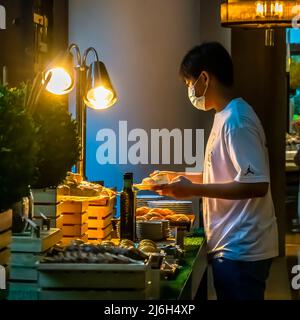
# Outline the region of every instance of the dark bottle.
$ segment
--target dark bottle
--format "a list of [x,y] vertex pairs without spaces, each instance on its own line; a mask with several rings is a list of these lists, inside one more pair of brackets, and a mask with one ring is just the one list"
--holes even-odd
[[121,211],[120,216],[120,239],[127,239],[135,241],[136,232],[135,225],[136,196],[133,188],[133,173],[124,173],[124,180],[123,191],[121,192],[120,199],[121,200],[120,207]]

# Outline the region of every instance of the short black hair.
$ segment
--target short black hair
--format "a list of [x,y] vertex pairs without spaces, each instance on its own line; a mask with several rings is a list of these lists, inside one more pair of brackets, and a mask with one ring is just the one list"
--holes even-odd
[[234,81],[233,70],[233,64],[232,59],[230,55],[227,51],[220,43],[216,42],[206,42],[193,48],[186,54],[182,61],[180,68],[180,74],[182,78],[186,79],[190,79],[192,78],[197,79],[200,75],[203,70],[214,75],[219,81],[219,82],[225,86],[230,87],[232,86]]

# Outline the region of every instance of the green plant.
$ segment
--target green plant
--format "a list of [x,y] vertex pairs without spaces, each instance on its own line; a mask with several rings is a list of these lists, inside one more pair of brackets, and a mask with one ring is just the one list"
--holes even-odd
[[24,107],[25,87],[11,88],[0,86],[0,212],[9,208],[15,203],[19,201],[28,191],[28,185],[32,182],[34,175],[34,168],[38,146],[35,140],[36,130],[32,118],[25,112]]
[[66,176],[67,171],[70,171],[71,167],[78,161],[80,153],[80,143],[78,135],[76,122],[72,120],[71,116],[61,98],[44,92],[41,96],[35,108],[33,118],[37,128],[37,134],[36,138],[39,145],[39,151],[36,166],[37,168],[35,181],[32,186],[36,188],[54,187],[63,181]]

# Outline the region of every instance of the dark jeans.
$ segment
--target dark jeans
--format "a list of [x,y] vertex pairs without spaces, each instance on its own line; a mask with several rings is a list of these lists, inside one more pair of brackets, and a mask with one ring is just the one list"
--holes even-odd
[[266,285],[266,281],[268,277],[270,268],[272,263],[272,259],[251,262],[245,261],[235,261],[223,258],[215,258],[211,260],[214,280],[214,285],[217,295],[218,300],[264,300],[264,294]]

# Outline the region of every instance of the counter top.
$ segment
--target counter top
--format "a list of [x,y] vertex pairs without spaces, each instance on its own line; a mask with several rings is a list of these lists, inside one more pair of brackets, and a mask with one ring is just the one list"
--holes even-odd
[[182,266],[179,270],[177,275],[175,279],[169,280],[165,280],[161,281],[160,294],[161,299],[175,300],[182,299],[191,300],[189,299],[194,299],[202,279],[204,275],[207,268],[206,245],[206,239],[202,236],[194,236],[190,237],[186,237],[184,241],[184,245],[186,252],[181,264]]

